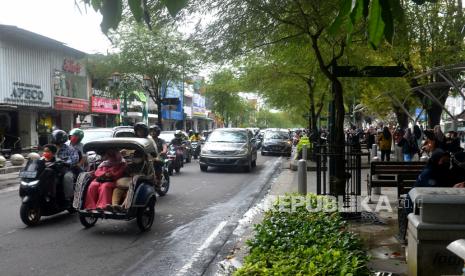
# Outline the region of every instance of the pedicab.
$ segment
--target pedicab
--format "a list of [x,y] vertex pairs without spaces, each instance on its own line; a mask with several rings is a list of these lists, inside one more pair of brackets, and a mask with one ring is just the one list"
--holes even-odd
[[153,156],[156,156],[157,151],[153,144],[148,139],[138,138],[105,138],[86,143],[84,146],[84,152],[94,151],[98,155],[102,156],[107,150],[114,149],[124,151],[125,155],[124,158],[129,167],[136,153],[143,157],[142,169],[136,174],[132,175],[127,188],[126,196],[123,203],[116,208],[104,209],[85,209],[85,203],[87,190],[91,182],[94,178],[93,171],[81,173],[78,178],[75,189],[75,195],[73,205],[78,212],[80,221],[83,226],[87,228],[93,227],[99,219],[131,220],[136,219],[138,227],[142,232],[150,229],[154,221],[156,196],[155,185],[155,175],[153,165]]

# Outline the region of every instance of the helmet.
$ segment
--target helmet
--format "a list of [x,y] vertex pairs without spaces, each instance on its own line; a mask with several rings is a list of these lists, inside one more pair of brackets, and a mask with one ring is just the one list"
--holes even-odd
[[52,140],[51,140],[53,144],[63,144],[68,141],[68,136],[66,132],[62,130],[58,129],[57,129],[52,132]]
[[149,129],[147,125],[142,122],[139,122],[134,125],[134,131],[137,137],[137,132],[138,130],[142,130],[143,132],[143,137],[147,137],[149,133]]
[[181,138],[183,135],[181,131],[182,130],[176,130],[174,135],[176,139],[177,138]]
[[189,136],[191,136],[195,133],[194,132],[192,129],[188,131]]
[[149,127],[150,132],[152,132],[152,131],[156,133],[158,136],[161,132],[161,128],[157,125],[153,125]]
[[69,136],[76,136],[80,139],[78,139],[78,143],[80,143],[84,136],[84,134],[83,130],[82,130],[78,128],[75,128],[70,131]]

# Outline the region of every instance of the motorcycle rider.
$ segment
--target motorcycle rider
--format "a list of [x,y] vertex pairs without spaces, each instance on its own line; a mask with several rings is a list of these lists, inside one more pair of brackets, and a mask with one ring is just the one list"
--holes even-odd
[[188,136],[189,138],[193,136],[194,134],[194,132],[191,128],[188,132]]
[[189,140],[192,142],[197,142],[201,140],[201,138],[199,132],[196,131],[194,134],[189,137]]
[[152,125],[149,129],[150,137],[151,135],[152,139],[156,146],[158,153],[158,155],[153,164],[157,180],[156,185],[159,186],[161,185],[161,181],[163,164],[160,157],[165,155],[168,151],[168,149],[166,141],[159,137],[159,136],[161,132],[161,128],[157,125]]
[[69,136],[69,141],[66,142],[67,145],[77,150],[79,155],[79,162],[78,166],[73,168],[73,170],[75,174],[76,175],[83,171],[84,165],[86,161],[86,156],[83,151],[83,145],[81,142],[84,137],[84,133],[80,128],[75,128],[70,131]]
[[59,129],[57,129],[52,132],[52,142],[57,148],[57,152],[56,156],[66,164],[70,167],[64,173],[62,186],[65,198],[70,198],[73,194],[73,189],[75,176],[71,168],[75,167],[79,162],[79,155],[78,151],[73,147],[67,145],[68,136],[66,132]]
[[172,144],[176,146],[183,146],[183,136],[184,136],[180,130],[176,130],[174,136],[175,136],[172,140],[170,144]]
[[142,122],[139,122],[134,125],[134,131],[137,138],[148,138],[149,133],[149,129],[147,125],[146,124]]

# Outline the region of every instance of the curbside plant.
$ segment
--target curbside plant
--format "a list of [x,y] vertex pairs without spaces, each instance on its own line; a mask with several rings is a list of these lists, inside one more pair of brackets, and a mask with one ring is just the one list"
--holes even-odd
[[[367,267],[368,257],[360,239],[353,233],[348,231],[345,223],[337,212],[330,213],[324,212],[308,212],[305,207],[301,207],[292,212],[280,212],[277,207],[265,213],[262,223],[255,225],[255,237],[246,242],[250,247],[250,254],[245,257],[244,265],[233,274],[237,276],[248,275],[369,275],[370,271]],[[307,194],[311,201],[316,203],[318,196],[311,194]]]

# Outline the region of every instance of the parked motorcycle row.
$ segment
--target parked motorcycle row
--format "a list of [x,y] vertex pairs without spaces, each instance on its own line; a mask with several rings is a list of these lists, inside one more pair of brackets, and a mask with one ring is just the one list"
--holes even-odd
[[[50,216],[65,211],[72,213],[78,212],[81,224],[86,228],[93,227],[99,219],[136,220],[140,230],[145,231],[151,228],[154,218],[156,195],[163,196],[167,194],[170,186],[170,177],[175,173],[180,173],[184,163],[190,163],[192,158],[197,159],[199,155],[202,142],[198,141],[190,143],[187,139],[180,145],[169,144],[167,155],[159,156],[162,167],[161,183],[157,186],[154,177],[153,157],[156,151],[149,139],[129,137],[122,138],[111,136],[86,142],[83,149],[87,156],[87,163],[84,171],[74,176],[74,181],[65,181],[66,175],[70,170],[69,166],[58,159],[52,164],[42,159],[29,160],[19,175],[21,179],[20,183],[19,192],[22,202],[20,209],[20,218],[26,225],[31,226],[37,225],[42,216]],[[133,178],[126,192],[126,199],[122,204],[123,208],[116,210],[90,210],[85,208],[86,191],[95,177],[93,175],[98,166],[103,162],[102,157],[108,149],[123,150],[133,152],[124,158],[128,166],[134,162],[136,152],[143,153],[144,169],[143,174]],[[56,190],[56,197],[49,197],[49,189],[50,185]]]

